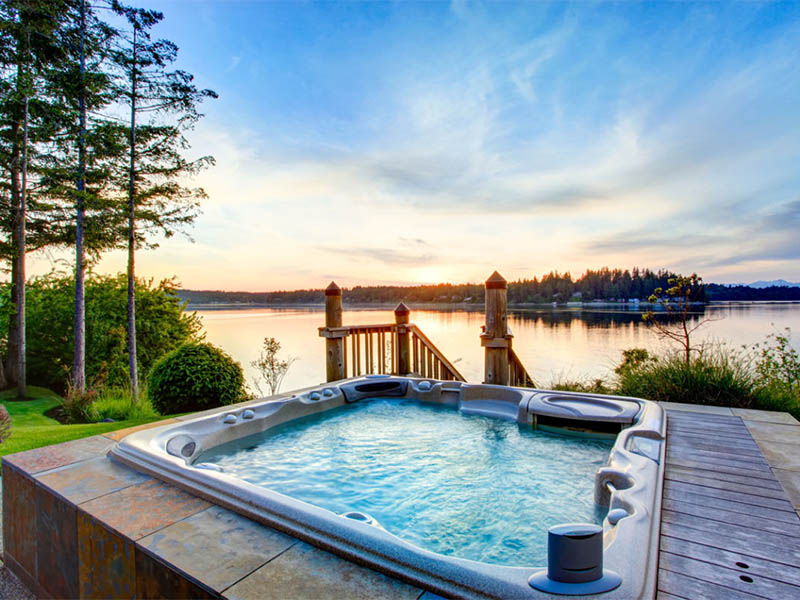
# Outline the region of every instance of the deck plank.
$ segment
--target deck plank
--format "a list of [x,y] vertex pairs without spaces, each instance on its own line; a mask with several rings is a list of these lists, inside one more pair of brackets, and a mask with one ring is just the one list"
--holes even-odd
[[751,600],[763,597],[752,594],[741,592],[735,589],[704,581],[665,569],[659,569],[658,584],[659,597],[661,592],[671,593],[683,598],[693,600]]
[[668,593],[659,591],[657,594],[657,600],[687,600],[685,598]]
[[667,427],[682,427],[699,429],[706,433],[710,431],[716,432],[735,431],[739,431],[743,424],[741,418],[737,417],[730,417],[733,419],[738,419],[738,422],[728,422],[722,423],[715,420],[716,417],[697,419],[691,419],[676,417],[672,413],[668,413],[670,417],[670,423]]
[[736,482],[710,477],[696,471],[690,471],[674,468],[668,470],[665,476],[668,480],[703,486],[719,490],[738,492],[755,496],[771,498],[783,501],[787,498],[781,485],[774,486],[769,480],[749,478],[749,483]]
[[669,414],[672,425],[697,426],[705,428],[706,426],[716,429],[722,429],[726,428],[735,429],[742,426],[742,421],[740,417],[730,416],[723,420],[720,420],[720,416],[713,416],[709,418],[686,417],[681,414],[670,411]]
[[669,438],[680,441],[691,447],[699,447],[710,446],[718,451],[733,452],[739,454],[751,454],[757,456],[761,454],[758,446],[754,440],[738,440],[724,439],[707,434],[700,434],[676,432],[669,431],[668,434]]
[[[745,432],[738,430],[728,430],[724,431],[713,431],[713,440],[723,442],[735,442],[740,441]],[[708,431],[703,432],[701,428],[689,428],[681,426],[673,426],[668,429],[669,434],[672,435],[699,436],[708,439],[709,435]]]
[[[680,528],[674,537],[689,536],[696,541],[707,532],[714,535],[708,538],[708,544],[713,540],[728,538],[736,538],[736,542],[730,542],[726,547],[736,548],[742,551],[750,551],[753,556],[759,556],[783,563],[800,567],[800,544],[796,538],[789,536],[757,530],[731,523],[724,523],[705,518],[667,510],[662,512],[662,525],[670,525],[663,529],[664,533],[675,532],[675,527]],[[691,529],[701,533],[684,532],[683,528]]]
[[[751,556],[747,553],[737,552],[666,536],[662,536],[660,542],[660,548],[662,552],[668,552],[731,569],[738,568],[745,572],[761,577],[767,577],[800,587],[800,568],[792,567],[769,560]],[[739,567],[737,563],[745,566]]]
[[659,600],[694,599],[800,598],[800,518],[741,417],[667,410],[667,437],[657,596]]
[[754,455],[750,456],[732,455],[724,450],[717,448],[706,449],[704,448],[694,448],[687,444],[681,444],[677,443],[670,446],[668,443],[667,456],[674,455],[692,457],[700,457],[706,459],[714,459],[752,463],[769,469],[769,464],[766,460],[763,455],[759,456]]
[[731,588],[743,593],[751,594],[771,599],[776,598],[795,598],[800,597],[800,587],[757,575],[748,569],[732,568],[725,568],[705,562],[695,560],[667,552],[661,552],[659,568],[669,571],[680,573],[687,576]]
[[774,475],[770,477],[767,473],[762,473],[760,477],[755,477],[747,473],[728,472],[721,470],[705,467],[684,467],[672,463],[670,470],[671,474],[685,474],[711,480],[715,480],[744,485],[748,487],[760,487],[777,490],[783,493],[783,488],[780,483]]
[[684,419],[694,421],[698,421],[702,422],[707,421],[711,423],[718,424],[730,423],[736,425],[741,423],[741,417],[734,415],[723,415],[704,413],[668,408],[668,413],[670,417],[676,420]]
[[786,499],[773,498],[761,496],[730,490],[726,490],[708,486],[666,479],[665,486],[676,492],[690,493],[710,498],[723,499],[750,505],[758,508],[751,508],[750,511],[754,512],[759,508],[769,508],[777,510],[783,510],[794,514],[794,510],[791,503]]
[[798,519],[797,514],[792,511],[762,507],[754,508],[753,505],[726,499],[688,492],[680,487],[673,489],[672,482],[666,481],[664,488],[664,498],[697,505],[750,515],[756,514],[760,517],[791,523],[796,523]]
[[[788,520],[777,520],[758,514],[736,512],[716,507],[664,498],[661,510],[690,515],[724,523],[735,523],[739,525],[748,527],[754,530],[779,534],[800,538],[800,519],[795,522]],[[796,543],[800,543],[799,539]]]
[[705,544],[754,557],[793,567],[800,568],[800,558],[796,549],[777,546],[763,542],[749,543],[743,540],[733,539],[727,536],[710,531],[696,529],[682,525],[662,521],[661,535],[699,544]]
[[[671,421],[668,427],[670,431],[677,431],[691,433],[708,434],[709,430],[701,423],[676,422]],[[712,429],[715,436],[735,437],[740,436],[747,430],[745,425],[739,426],[729,426],[715,427]]]
[[777,480],[772,471],[767,467],[757,467],[749,463],[745,463],[734,461],[715,460],[713,461],[702,460],[701,457],[689,458],[684,458],[673,455],[672,457],[668,457],[666,462],[673,468],[693,469],[714,471],[718,473],[741,474],[756,478],[760,478],[770,480]]
[[687,439],[686,437],[669,435],[669,439],[689,449],[715,452],[740,457],[752,457],[757,460],[762,454],[757,445],[753,448],[744,448],[738,447],[734,448],[716,443],[712,440],[692,439]]

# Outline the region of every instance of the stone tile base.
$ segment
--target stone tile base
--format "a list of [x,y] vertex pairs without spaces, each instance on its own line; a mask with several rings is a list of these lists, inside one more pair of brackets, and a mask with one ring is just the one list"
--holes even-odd
[[[39,598],[190,599],[226,598],[257,599],[268,597],[294,599],[345,596],[355,598],[418,598],[424,591],[340,558],[120,464],[114,463],[104,454],[115,442],[111,437],[97,436],[4,457],[2,467],[4,560],[8,569]],[[116,432],[109,435],[118,438],[128,432]]]

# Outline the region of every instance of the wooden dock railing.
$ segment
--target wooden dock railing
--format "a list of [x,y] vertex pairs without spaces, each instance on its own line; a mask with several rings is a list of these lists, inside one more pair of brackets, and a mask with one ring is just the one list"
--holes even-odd
[[[333,281],[326,290],[326,326],[319,328],[319,336],[326,338],[326,368],[327,382],[369,374],[386,374],[409,375],[444,380],[467,381],[458,370],[420,329],[409,320],[410,310],[402,302],[395,308],[395,323],[367,325],[342,325],[342,291]],[[522,387],[535,387],[534,381],[512,347],[513,336],[507,324],[507,282],[496,270],[486,282],[485,316],[486,320],[481,337],[481,344],[485,349],[485,368],[484,383]]]
[[515,387],[536,387],[533,379],[528,372],[516,353],[512,348],[508,348],[509,358],[509,385]]
[[467,381],[458,370],[417,326],[409,321],[410,310],[401,302],[395,310],[395,323],[363,325],[341,325],[341,290],[333,282],[326,290],[326,327],[319,327],[319,336],[326,338],[326,369],[328,381],[369,374],[387,374],[410,375],[444,380]]
[[507,282],[496,270],[485,283],[485,323],[481,337],[481,344],[485,349],[485,368],[484,383],[522,387],[535,387],[535,383],[512,347],[513,336],[507,322]]

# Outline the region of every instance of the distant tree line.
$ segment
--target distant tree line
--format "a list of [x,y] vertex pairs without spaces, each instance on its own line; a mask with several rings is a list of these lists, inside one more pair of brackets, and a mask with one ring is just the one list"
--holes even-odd
[[710,300],[719,301],[800,301],[800,287],[778,286],[771,286],[763,288],[755,288],[743,285],[731,285],[715,284],[706,284],[706,292]]
[[25,396],[26,369],[26,254],[39,249],[69,249],[74,255],[73,317],[70,331],[59,331],[71,344],[70,388],[80,395],[87,389],[87,275],[90,267],[106,250],[128,250],[126,341],[129,383],[135,399],[138,388],[135,250],[152,245],[152,234],[171,235],[194,221],[203,190],[184,186],[184,177],[212,164],[212,157],[183,158],[189,145],[185,136],[201,116],[197,106],[216,93],[196,87],[191,74],[173,67],[179,49],[171,41],[151,38],[151,29],[163,19],[161,12],[128,6],[114,0],[0,0],[0,258],[11,275],[12,288],[6,301],[12,309],[5,328],[0,323],[1,379],[17,385],[20,398]]
[[[677,275],[667,270],[655,270],[635,268],[629,270],[602,268],[598,270],[588,270],[579,278],[573,279],[570,273],[551,272],[540,278],[526,279],[510,282],[508,289],[508,300],[510,304],[561,303],[571,302],[646,300],[657,287],[668,287],[668,280]],[[420,303],[455,303],[482,304],[484,300],[484,284],[443,284],[434,285],[404,286],[358,286],[344,290],[344,303],[391,303],[400,301]],[[253,304],[318,304],[324,301],[323,289],[307,289],[303,290],[255,293],[200,290],[179,290],[180,297],[194,304],[234,303]],[[703,287],[699,287],[690,300],[701,303],[707,299]]]

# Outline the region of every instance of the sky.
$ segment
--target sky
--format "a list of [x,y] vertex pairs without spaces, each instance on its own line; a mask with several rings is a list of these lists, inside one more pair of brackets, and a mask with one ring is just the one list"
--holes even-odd
[[[259,291],[325,287],[331,279],[342,285],[484,281],[496,268],[508,279],[531,278],[555,270],[578,275],[588,268],[638,266],[699,273],[708,281],[729,283],[781,278],[800,282],[800,3],[680,3],[264,2],[241,0],[141,1],[166,15],[153,34],[174,41],[181,48],[178,66],[193,73],[199,86],[215,89],[220,98],[203,105],[204,118],[190,136],[189,158],[213,154],[217,165],[192,180],[210,195],[189,235],[160,241],[159,249],[138,253],[138,274],[159,279],[174,276],[187,288]],[[95,270],[112,274],[125,269],[124,253],[106,254]],[[51,255],[35,258],[34,272],[49,270]]]

